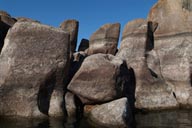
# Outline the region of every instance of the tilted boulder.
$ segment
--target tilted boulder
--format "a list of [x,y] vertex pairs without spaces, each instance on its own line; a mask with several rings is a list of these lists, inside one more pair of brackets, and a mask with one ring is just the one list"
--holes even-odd
[[123,77],[121,73],[127,68],[125,63],[120,59],[109,54],[96,54],[94,55],[88,56],[83,62],[80,68],[75,75],[68,86],[68,89],[78,96],[84,104],[101,103],[116,99],[117,98],[122,96],[123,95],[124,81]]
[[[5,44],[2,50],[0,57],[0,98],[0,107],[0,115],[13,116],[18,116],[31,117],[42,116],[42,113],[57,116],[61,116],[63,97],[63,80],[65,76],[65,67],[69,60],[69,46],[68,48],[69,40],[69,35],[60,29],[53,28],[48,26],[33,22],[17,22],[9,31],[7,35],[5,40]],[[48,108],[55,108],[53,113]],[[54,95],[52,98],[52,92]]]
[[120,24],[118,23],[114,23],[116,24],[106,24],[104,25],[100,28],[94,33],[92,35],[90,38],[89,48],[88,51],[88,55],[90,55],[98,53],[110,54],[115,55],[117,50],[118,40],[119,40],[120,28]]
[[70,55],[72,56],[76,49],[77,41],[78,34],[79,22],[76,20],[67,20],[63,22],[60,26],[60,28],[70,34]]
[[[156,29],[157,27],[157,23],[149,22],[143,19],[140,19],[129,22],[124,28],[122,40],[120,48],[116,56],[121,58],[126,61],[129,66],[134,69],[133,70],[135,75],[136,83],[135,82],[136,86],[135,94],[136,100],[135,105],[137,108],[154,109],[163,109],[177,107],[178,105],[176,100],[170,87],[168,87],[161,75],[157,75],[154,70],[150,69],[150,67],[154,67],[154,64],[157,64],[151,62],[151,65],[148,65],[147,61],[149,56],[148,57],[148,53],[152,51],[154,47],[153,37],[153,33]],[[159,62],[156,66],[160,67]]]
[[11,15],[4,11],[0,11],[0,52],[4,44],[4,40],[9,29],[9,28],[13,26],[16,21],[16,20],[11,17]]
[[79,46],[78,51],[84,51],[89,48],[89,40],[85,39],[82,39]]
[[130,111],[129,104],[127,98],[122,98],[108,103],[102,104],[93,108],[88,116],[88,120],[93,124],[94,124],[98,127],[113,128],[124,128],[130,125],[133,119],[132,115]]
[[191,99],[192,93],[192,52],[192,26],[192,0],[159,0],[154,6],[151,10],[148,16],[148,20],[154,22],[158,22],[159,25],[157,29],[154,34],[154,43],[155,41],[154,49],[156,53],[159,60],[160,65],[161,69],[161,73],[167,85],[171,87],[177,100],[181,106],[188,107],[192,107],[192,97]]

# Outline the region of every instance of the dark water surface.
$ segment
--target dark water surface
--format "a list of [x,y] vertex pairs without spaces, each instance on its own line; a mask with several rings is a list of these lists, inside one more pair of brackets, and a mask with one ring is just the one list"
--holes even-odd
[[[136,128],[192,128],[192,110],[174,110],[174,111],[154,112],[146,113],[142,113],[138,114],[135,116],[136,124]],[[78,123],[68,123],[61,119],[36,119],[18,118],[0,118],[0,128],[76,128],[94,128],[84,120]],[[97,127],[100,128],[102,127]]]

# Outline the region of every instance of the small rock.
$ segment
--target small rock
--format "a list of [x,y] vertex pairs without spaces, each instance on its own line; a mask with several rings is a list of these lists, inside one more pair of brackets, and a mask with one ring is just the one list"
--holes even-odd
[[122,128],[126,128],[130,121],[131,123],[132,121],[132,116],[129,108],[129,104],[127,98],[122,98],[111,102],[100,105],[96,107],[91,110],[90,115],[88,115],[88,120],[92,123],[96,125],[101,127],[112,128],[118,128],[116,127]]

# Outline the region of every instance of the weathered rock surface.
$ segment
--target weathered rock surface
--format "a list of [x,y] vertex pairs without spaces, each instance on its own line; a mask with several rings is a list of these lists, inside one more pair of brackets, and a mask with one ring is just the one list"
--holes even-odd
[[192,91],[192,54],[192,37],[191,39],[192,31],[192,0],[159,0],[155,6],[151,10],[149,14],[148,19],[154,22],[158,22],[159,26],[154,34],[154,43],[155,41],[154,49],[156,53],[159,60],[160,70],[163,77],[167,85],[171,87],[178,102],[181,106],[188,107],[192,106],[192,97],[191,99]]
[[4,11],[0,11],[0,52],[4,44],[4,40],[7,33],[10,27],[12,27],[16,21],[17,20],[13,20],[15,19],[11,18],[10,14],[8,14],[8,13]]
[[98,53],[110,54],[115,55],[116,51],[117,51],[117,47],[120,31],[120,24],[118,23],[114,23],[116,24],[106,24],[104,25],[100,28],[94,33],[92,35],[90,38],[89,48],[88,51],[88,55],[90,55]]
[[79,46],[78,51],[84,51],[89,48],[89,40],[85,39],[82,39]]
[[148,21],[158,22],[159,23],[159,27],[157,29],[155,33],[155,36],[161,36],[166,35],[164,36],[174,35],[179,33],[192,32],[192,10],[192,0],[159,0],[152,8],[148,16]]
[[23,17],[17,17],[16,20],[17,18],[17,22],[35,22],[40,23],[40,21],[34,20],[29,18]]
[[[10,29],[7,35],[5,40],[5,44],[2,50],[0,57],[0,94],[0,103],[0,115],[15,116],[23,116],[27,117],[38,116],[42,116],[41,112],[48,115],[49,107],[57,108],[54,110],[60,112],[61,108],[60,106],[62,102],[56,102],[62,97],[56,97],[54,96],[57,101],[55,102],[51,95],[53,91],[59,92],[63,92],[63,79],[65,76],[65,66],[69,60],[69,52],[68,48],[69,40],[69,35],[60,29],[56,29],[48,26],[32,22],[18,22]],[[56,104],[50,103],[50,107],[49,104],[50,100]]]
[[[151,65],[148,65],[147,60],[149,60],[147,55],[148,52],[152,51],[152,50],[154,46],[153,37],[152,37],[157,25],[156,23],[148,22],[147,21],[142,19],[139,19],[128,23],[125,27],[123,34],[121,45],[119,52],[118,51],[117,56],[125,60],[129,66],[133,68],[136,80],[136,90],[135,92],[136,102],[135,104],[137,108],[156,109],[162,109],[176,107],[178,106],[177,102],[172,93],[172,91],[170,87],[168,87],[162,77],[157,75],[156,74],[150,67],[159,66],[159,67],[156,68],[160,68],[159,64],[151,62]],[[158,62],[158,58],[157,60],[153,60]]]
[[79,22],[76,20],[67,20],[63,22],[60,26],[60,28],[64,30],[65,31],[70,34],[70,55],[72,56],[76,49],[77,42],[78,30],[79,26]]
[[132,116],[129,109],[129,104],[127,98],[122,98],[111,102],[100,105],[96,107],[92,110],[91,109],[90,115],[88,115],[90,122],[97,125],[101,127],[111,128],[115,128],[120,127],[118,128],[123,128],[127,127],[127,123],[132,121]]
[[68,87],[68,89],[78,96],[84,104],[96,103],[100,103],[108,101],[113,100],[121,96],[122,96],[124,83],[123,83],[121,78],[118,82],[119,77],[124,77],[122,76],[121,75],[121,68],[124,67],[126,68],[126,66],[122,60],[109,54],[96,54],[94,55],[88,56],[83,62],[80,68],[75,75],[71,81]]
[[75,100],[75,95],[69,92],[68,91],[65,95],[65,106],[67,114],[67,116],[71,118],[75,118],[76,116],[76,108],[77,110]]

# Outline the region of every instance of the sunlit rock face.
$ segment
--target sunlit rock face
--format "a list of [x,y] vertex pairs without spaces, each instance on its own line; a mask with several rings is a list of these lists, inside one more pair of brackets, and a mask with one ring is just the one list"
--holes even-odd
[[135,95],[136,100],[135,105],[136,107],[141,109],[143,108],[151,110],[152,109],[161,109],[174,108],[178,106],[177,102],[172,93],[172,91],[170,87],[166,84],[160,72],[160,68],[158,56],[157,56],[155,51],[153,50],[154,46],[153,37],[153,33],[156,29],[157,27],[157,23],[149,22],[146,20],[142,19],[138,19],[128,23],[125,27],[123,33],[123,35],[120,48],[116,56],[121,58],[126,61],[129,67],[133,68],[133,70],[135,75],[136,83],[135,81],[136,86]]
[[122,60],[112,55],[108,54],[96,54],[88,57],[84,60],[80,68],[75,75],[71,81],[68,87],[68,89],[78,96],[84,104],[90,104],[101,103],[116,99],[117,98],[122,96],[123,94],[123,90],[126,85],[123,81],[125,81],[124,75],[123,72],[126,72],[129,77],[129,72],[126,66]]
[[70,35],[70,56],[72,56],[76,49],[77,44],[78,32],[79,26],[79,22],[76,20],[73,19],[69,20],[65,20],[60,26],[60,28],[66,32]]
[[[17,22],[9,31],[5,39],[5,43],[0,56],[0,109],[0,115],[12,116],[16,116],[35,117],[42,116],[42,113],[57,116],[61,116],[62,112],[61,108],[63,92],[63,80],[65,76],[65,67],[69,60],[69,46],[68,48],[69,40],[69,35],[60,29],[53,28],[48,26],[33,22]],[[48,110],[51,108],[54,112]]]
[[154,50],[157,54],[157,58],[159,59],[160,69],[162,75],[168,86],[172,88],[178,103],[182,106],[187,107],[191,107],[192,103],[191,95],[192,95],[192,57],[192,26],[192,0],[159,0],[156,5],[152,8],[148,16],[148,20],[154,22],[158,22],[158,27],[154,34]]
[[94,124],[98,127],[104,127],[108,128],[115,127],[113,128],[118,127],[123,128],[127,127],[128,120],[125,119],[129,119],[130,122],[132,119],[132,115],[129,113],[127,112],[131,111],[129,109],[129,104],[127,98],[120,98],[122,99],[115,100],[111,102],[107,103],[97,106],[91,110],[89,116],[88,114],[89,120],[90,122]]
[[99,53],[110,54],[115,55],[115,54],[117,50],[117,46],[120,33],[120,25],[119,23],[115,23],[113,24],[106,24],[101,27],[94,33],[92,35],[90,38],[89,48],[88,51],[88,55],[96,54]]
[[192,1],[190,0],[159,0],[152,8],[148,16],[148,19],[149,21],[158,22],[159,27],[157,29],[155,33],[155,36],[158,36],[165,35],[165,36],[177,34],[187,32],[192,32]]

